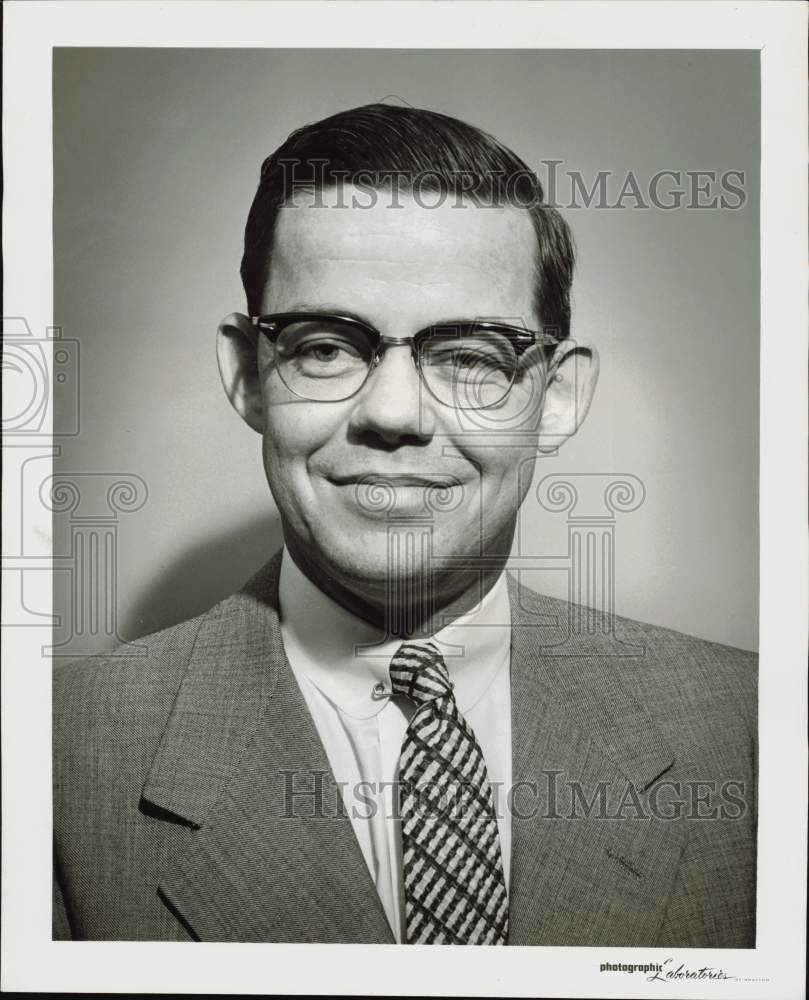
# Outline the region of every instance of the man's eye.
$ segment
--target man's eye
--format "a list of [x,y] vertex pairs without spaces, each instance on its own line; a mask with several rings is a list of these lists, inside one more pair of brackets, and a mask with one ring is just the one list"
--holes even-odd
[[319,335],[304,337],[279,345],[279,360],[288,370],[296,372],[298,377],[313,379],[322,379],[348,377],[367,371],[367,361],[358,344],[352,342],[340,336],[327,336]]
[[479,344],[461,343],[440,345],[430,351],[425,359],[430,366],[456,370],[460,372],[473,369],[479,371],[511,371],[514,366],[514,356],[512,350],[502,349],[491,343]]
[[325,363],[341,360],[343,358],[359,358],[359,353],[355,346],[344,341],[330,340],[318,340],[298,344],[295,352],[298,357],[311,359]]
[[456,352],[453,357],[454,364],[459,367],[486,367],[497,368],[502,367],[503,359],[489,352],[465,350]]

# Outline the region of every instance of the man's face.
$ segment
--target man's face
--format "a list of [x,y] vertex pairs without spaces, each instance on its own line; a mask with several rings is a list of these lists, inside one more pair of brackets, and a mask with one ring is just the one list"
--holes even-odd
[[[463,415],[433,398],[422,386],[408,346],[389,346],[362,389],[354,397],[338,402],[306,401],[292,394],[278,375],[271,343],[261,336],[258,349],[263,412],[263,458],[267,478],[284,523],[285,538],[292,551],[343,586],[378,593],[388,578],[408,571],[389,559],[390,514],[402,530],[411,518],[432,525],[432,555],[459,557],[508,553],[517,512],[531,480],[537,435],[508,433],[509,407]],[[431,324],[447,320],[487,318],[538,329],[534,305],[536,238],[527,210],[446,204],[433,210],[402,194],[397,209],[383,193],[369,209],[367,192],[357,194],[361,206],[351,207],[351,187],[338,208],[336,191],[323,193],[329,207],[313,205],[306,196],[280,211],[275,231],[270,275],[260,312],[323,311],[356,315],[389,337],[408,337]],[[425,504],[425,487],[448,481],[453,484],[434,504]],[[383,492],[358,483],[375,475],[391,484]],[[515,393],[512,403],[526,413],[526,400]],[[541,395],[541,382],[528,380],[525,385]]]

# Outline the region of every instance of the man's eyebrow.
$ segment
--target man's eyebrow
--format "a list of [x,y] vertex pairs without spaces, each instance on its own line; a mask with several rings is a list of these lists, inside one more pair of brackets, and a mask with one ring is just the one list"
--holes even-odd
[[334,303],[316,303],[296,302],[282,311],[288,313],[320,313],[341,316],[358,321],[372,327],[376,327],[369,318],[360,314],[355,311]]
[[[286,313],[319,313],[345,317],[362,323],[376,330],[376,325],[367,317],[357,312],[334,303],[316,303],[296,302],[282,311]],[[475,320],[483,317],[453,315],[433,320],[420,329],[427,329],[453,323],[471,323]],[[491,321],[498,321],[491,317]]]

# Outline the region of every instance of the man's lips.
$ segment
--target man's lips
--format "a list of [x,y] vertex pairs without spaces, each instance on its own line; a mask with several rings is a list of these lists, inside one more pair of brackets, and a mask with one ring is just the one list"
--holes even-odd
[[373,472],[367,473],[335,474],[325,476],[329,481],[338,486],[349,485],[371,486],[380,485],[394,487],[404,487],[427,488],[431,487],[444,488],[462,485],[456,477],[446,473],[427,474],[423,473],[391,473]]
[[422,515],[429,512],[444,514],[456,509],[463,502],[466,488],[459,478],[445,472],[438,473],[412,472],[351,472],[328,474],[324,476],[324,481],[339,492],[335,494],[354,511],[358,511],[371,518],[389,517],[393,513],[400,515]]

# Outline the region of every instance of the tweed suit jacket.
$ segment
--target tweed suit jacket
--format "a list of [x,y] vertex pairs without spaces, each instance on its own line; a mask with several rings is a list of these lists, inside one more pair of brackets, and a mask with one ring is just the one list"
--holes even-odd
[[[241,591],[202,615],[101,658],[56,668],[54,689],[54,938],[91,940],[392,943],[394,939],[315,727],[284,655],[278,616],[279,554]],[[623,619],[608,620],[590,611],[533,593],[510,578],[513,794],[509,945],[748,947],[755,946],[756,657],[749,653]]]

